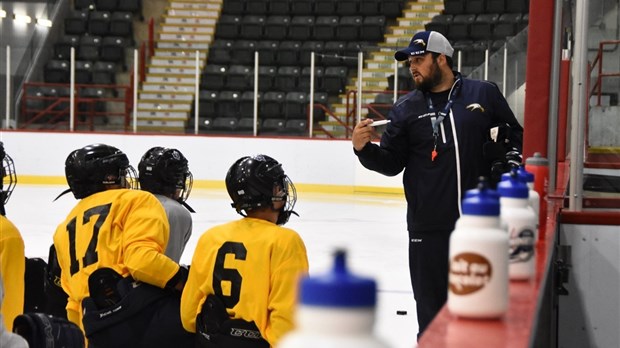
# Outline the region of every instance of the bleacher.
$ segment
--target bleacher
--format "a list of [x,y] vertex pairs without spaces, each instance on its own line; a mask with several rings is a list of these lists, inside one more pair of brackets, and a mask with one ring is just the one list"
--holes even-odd
[[[243,108],[243,97],[252,102],[254,85],[254,50],[259,52],[259,101],[258,109],[260,133],[301,135],[307,133],[310,77],[310,52],[315,52],[315,90],[314,101],[326,106],[344,92],[350,73],[354,73],[357,65],[357,52],[365,45],[373,45],[382,40],[387,23],[402,14],[403,0],[275,0],[224,0],[222,8],[200,83],[201,95],[210,96],[199,108],[200,124],[205,133],[235,132],[244,133],[249,130],[239,126],[246,123],[245,119],[253,116],[253,109]],[[314,122],[324,120],[323,108],[317,107],[314,111]],[[228,122],[217,122],[220,117],[226,118]],[[214,103],[217,107],[209,107],[207,103]],[[188,127],[193,128],[193,122],[188,122]]]
[[[326,123],[326,113],[337,118],[350,113],[346,92],[355,88],[358,52],[370,47],[390,47],[390,51],[364,53],[364,89],[375,90],[373,97],[364,97],[363,116],[386,118],[393,90],[407,91],[413,88],[407,67],[399,68],[398,86],[394,86],[391,50],[406,45],[412,33],[426,28],[444,33],[462,55],[461,70],[466,74],[483,62],[485,49],[494,51],[502,47],[506,39],[521,31],[527,24],[529,0],[445,0],[441,2],[418,3],[399,0],[232,0],[210,3],[189,0],[169,3],[155,39],[155,52],[139,87],[138,130],[151,131],[194,132],[194,98],[198,98],[199,131],[203,133],[229,133],[252,134],[254,126],[254,69],[255,51],[259,51],[258,84],[258,134],[281,134],[306,135],[308,130],[310,75],[314,73],[314,123]],[[137,0],[74,0],[74,7],[63,23],[64,33],[54,45],[54,56],[45,64],[44,81],[60,85],[69,83],[69,54],[71,46],[76,48],[76,83],[83,88],[93,85],[98,92],[77,93],[87,95],[92,106],[77,110],[106,111],[96,99],[109,97],[112,92],[100,86],[115,85],[118,73],[127,71],[126,48],[136,46],[133,19],[142,17],[141,1]],[[194,95],[194,50],[199,50],[201,70],[198,95]],[[315,70],[310,69],[311,52],[315,53]],[[33,95],[42,95],[41,90],[33,89]]]
[[430,22],[425,25],[426,30],[433,30],[442,33],[450,40],[456,52],[461,51],[461,63],[463,72],[466,73],[483,63],[487,48],[492,53],[503,47],[506,39],[516,35],[528,25],[529,0],[444,0],[445,7],[442,14],[435,16]]
[[65,90],[70,81],[70,54],[72,47],[75,52],[75,80],[78,99],[76,109],[77,123],[87,123],[89,129],[94,130],[93,120],[99,116],[101,123],[108,123],[107,117],[114,113],[118,105],[113,105],[108,108],[108,104],[122,104],[118,97],[128,89],[124,86],[117,88],[117,75],[128,70],[126,58],[128,48],[135,46],[134,31],[134,18],[142,19],[142,0],[73,0],[71,9],[62,22],[62,30],[58,39],[53,44],[53,49],[49,59],[43,65],[43,82],[48,85],[43,87],[26,84],[25,93],[27,99],[22,109],[25,126],[47,121],[50,127],[55,127],[60,123],[67,123],[69,112],[68,104],[65,99],[58,103],[53,98],[68,99],[68,95],[49,92]]

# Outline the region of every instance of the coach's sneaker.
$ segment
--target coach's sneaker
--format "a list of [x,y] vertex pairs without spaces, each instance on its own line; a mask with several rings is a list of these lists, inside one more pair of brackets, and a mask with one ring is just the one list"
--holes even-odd
[[90,275],[88,280],[90,296],[99,310],[101,310],[115,305],[123,298],[117,287],[118,283],[124,278],[111,268],[99,268]]

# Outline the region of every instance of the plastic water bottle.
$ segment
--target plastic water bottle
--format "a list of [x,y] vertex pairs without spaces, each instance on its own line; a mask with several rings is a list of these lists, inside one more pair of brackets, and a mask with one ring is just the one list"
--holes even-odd
[[[540,197],[537,191],[534,190],[534,175],[526,170],[524,166],[521,166],[517,168],[518,177],[528,188],[528,206],[534,211],[537,222],[539,217],[540,209]],[[502,180],[508,179],[512,174],[510,172],[502,174]],[[537,223],[536,229],[538,230],[539,227]]]
[[535,152],[533,156],[526,159],[525,164],[525,169],[534,175],[534,189],[539,195],[540,199],[539,222],[539,226],[544,226],[546,219],[546,213],[547,207],[546,200],[548,191],[549,169],[549,161],[538,152]]
[[490,188],[486,180],[481,180],[477,189],[467,191],[462,204],[463,215],[459,218],[450,238],[449,267],[449,284],[447,305],[450,312],[460,317],[469,318],[491,319],[503,316],[508,308],[508,251],[509,247],[508,236],[505,231],[501,229],[500,220],[500,203],[498,193]]
[[[534,174],[526,170],[523,165],[518,168],[518,173],[520,178],[525,182],[529,189],[528,194],[528,199],[530,207],[532,208],[535,214],[537,221],[540,215],[540,196],[538,192],[534,190],[534,181],[535,179]],[[537,224],[537,231],[539,227]]]
[[502,226],[508,232],[509,240],[509,275],[511,280],[525,280],[530,279],[534,276],[535,270],[535,247],[538,233],[536,227],[538,222],[534,212],[529,205],[528,194],[529,196],[529,190],[526,184],[519,179],[517,171],[515,167],[508,176],[498,184],[498,190],[500,197],[501,212],[500,217]]
[[346,253],[340,249],[336,252],[333,269],[325,275],[314,277],[306,277],[301,280],[298,306],[295,314],[296,324],[296,329],[283,337],[277,348],[388,348],[386,344],[372,335],[375,318],[376,294],[376,283],[373,279],[359,277],[352,274],[346,269]]

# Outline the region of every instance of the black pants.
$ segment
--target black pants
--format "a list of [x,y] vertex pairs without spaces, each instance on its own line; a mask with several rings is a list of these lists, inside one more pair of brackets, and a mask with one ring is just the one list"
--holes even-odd
[[83,306],[86,311],[83,321],[86,335],[89,340],[89,348],[105,348],[109,347],[126,348],[168,348],[177,347],[181,348],[194,346],[194,334],[185,331],[180,320],[180,294],[161,289],[147,284],[143,284],[129,293],[115,306],[105,310],[95,311],[88,311],[92,306],[89,302],[89,298],[84,299]]
[[416,303],[416,308],[419,328],[418,339],[438,312],[439,312],[447,300],[448,282],[448,272],[449,242],[451,231],[437,231],[409,232],[409,237],[410,241],[409,248],[410,272],[412,286]]

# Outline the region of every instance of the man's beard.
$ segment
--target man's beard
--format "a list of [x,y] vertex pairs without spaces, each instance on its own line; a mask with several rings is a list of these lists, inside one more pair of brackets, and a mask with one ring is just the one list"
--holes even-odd
[[415,88],[423,92],[428,92],[430,91],[441,82],[442,77],[440,69],[439,69],[436,61],[434,61],[431,69],[430,78],[423,77],[422,82],[418,84],[416,84],[414,79]]

